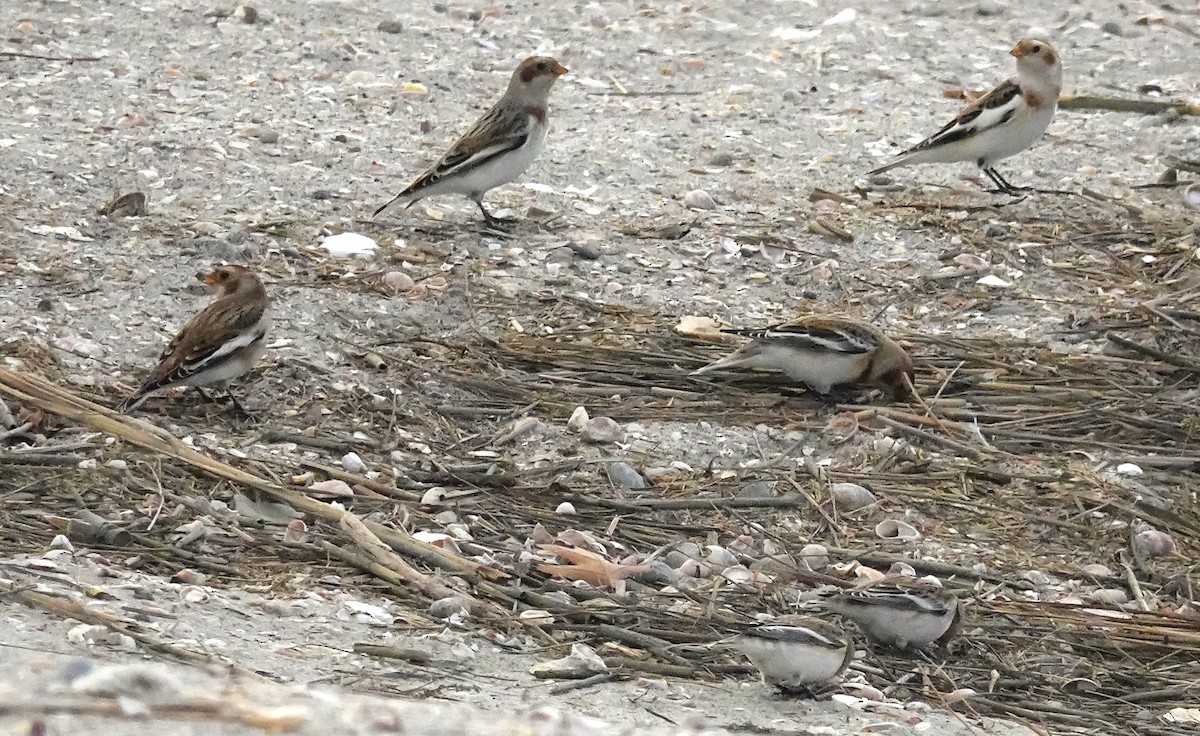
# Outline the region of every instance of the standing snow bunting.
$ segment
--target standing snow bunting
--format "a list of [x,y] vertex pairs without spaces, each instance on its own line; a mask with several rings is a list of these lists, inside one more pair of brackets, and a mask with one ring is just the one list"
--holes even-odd
[[999,192],[1011,193],[1020,190],[1005,180],[995,168],[997,162],[1027,149],[1040,139],[1053,119],[1062,87],[1062,66],[1058,52],[1047,41],[1022,39],[1009,53],[1016,58],[1017,73],[985,96],[969,105],[939,131],[901,154],[898,159],[871,172],[876,175],[898,167],[916,164],[973,161],[995,183]]
[[488,226],[494,228],[508,223],[493,216],[483,205],[483,196],[490,190],[516,179],[530,167],[543,148],[548,128],[548,98],[554,82],[568,70],[552,58],[535,56],[525,59],[516,69],[505,92],[498,102],[477,121],[470,131],[458,140],[443,157],[391,200],[376,210],[373,216],[377,216],[396,205],[408,206],[425,197],[453,193],[466,195],[477,204]]
[[[155,392],[175,386],[200,387],[213,384],[226,389],[231,380],[251,370],[266,351],[266,337],[271,321],[268,295],[262,282],[253,272],[242,266],[227,265],[216,267],[201,279],[215,291],[216,298],[182,327],[163,352],[158,366],[138,390],[122,404],[121,411],[132,411]],[[239,411],[245,412],[233,396],[228,394]]]

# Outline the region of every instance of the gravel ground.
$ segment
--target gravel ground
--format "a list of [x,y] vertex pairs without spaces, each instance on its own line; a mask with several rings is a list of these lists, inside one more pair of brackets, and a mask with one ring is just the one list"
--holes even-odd
[[[29,343],[50,345],[64,383],[114,401],[135,386],[176,328],[204,302],[194,274],[219,261],[248,263],[263,272],[278,312],[273,347],[259,372],[242,382],[245,402],[266,424],[347,432],[359,429],[339,412],[322,412],[321,401],[349,395],[386,396],[400,405],[478,400],[438,377],[447,357],[428,341],[560,330],[542,319],[555,298],[635,310],[670,325],[689,313],[752,327],[812,310],[858,314],[896,332],[1060,340],[1052,333],[1102,296],[1112,304],[1136,303],[1138,263],[1121,276],[1136,284],[1116,292],[1086,273],[1067,279],[1052,261],[1087,254],[1043,247],[1081,228],[1119,227],[1129,212],[1176,229],[1190,217],[1176,188],[1133,189],[1159,179],[1167,155],[1194,159],[1200,146],[1198,117],[1060,111],[1042,143],[1000,167],[1013,182],[1100,195],[1034,195],[1012,202],[981,191],[981,176],[968,165],[901,169],[872,181],[864,173],[943,124],[962,104],[944,91],[988,89],[1013,71],[1007,51],[1022,35],[1049,35],[1065,58],[1065,94],[1200,99],[1200,8],[1141,3],[924,2],[594,3],[459,4],[359,2],[260,3],[250,24],[227,7],[191,8],[176,2],[15,2],[0,4],[1,49],[23,55],[0,59],[0,307],[0,355],[15,355]],[[508,237],[481,232],[473,203],[447,196],[372,222],[369,214],[431,162],[498,96],[517,61],[532,53],[553,55],[571,70],[554,89],[547,150],[522,180],[491,193],[488,205],[524,218]],[[558,699],[591,714],[627,724],[656,724],[655,712],[710,714],[706,725],[795,731],[806,726],[853,727],[841,706],[770,700],[756,683],[664,686],[653,708],[628,707],[646,695],[630,682]],[[256,647],[266,639],[326,642],[343,655],[362,636],[339,620],[333,600],[321,602],[305,621],[266,615],[245,600],[189,622],[194,639],[227,638],[225,651],[243,666],[289,680],[354,683],[345,660],[316,651],[275,653]],[[779,426],[663,421],[628,428],[630,456],[694,465],[777,455],[797,439]],[[533,660],[486,651],[477,671],[520,674],[521,690],[501,682],[421,694],[510,709],[546,689],[523,674]],[[148,404],[152,421],[215,446],[239,445],[250,430],[182,399]],[[332,259],[318,248],[326,234],[358,232],[380,243],[370,259]],[[33,633],[57,625],[31,618],[5,634],[6,645],[83,649]],[[534,446],[518,443],[505,457],[533,462],[566,443],[563,429],[547,426]],[[145,217],[109,217],[96,214],[115,194],[145,192]],[[395,361],[430,358],[429,368],[399,375],[374,371],[363,354],[379,350]],[[417,287],[395,295],[381,281],[392,270],[410,274]],[[937,734],[966,730],[959,720],[933,714]],[[1100,351],[1100,337],[1073,341],[1065,350]],[[418,429],[400,430],[401,441],[428,442]],[[821,234],[822,224],[849,232],[849,241]],[[591,321],[619,339],[622,322]],[[978,285],[989,274],[1010,286]]]

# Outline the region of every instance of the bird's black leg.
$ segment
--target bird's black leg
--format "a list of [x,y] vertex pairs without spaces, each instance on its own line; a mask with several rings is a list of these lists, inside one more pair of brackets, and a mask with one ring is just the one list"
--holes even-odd
[[514,219],[494,217],[485,207],[481,196],[475,200],[484,218],[486,226],[492,229],[503,230],[515,223]]
[[194,390],[202,397],[205,402],[215,404],[219,403],[214,399],[205,391],[199,386],[193,386]]
[[1012,194],[1023,191],[1030,191],[1031,187],[1016,187],[1009,182],[993,167],[987,167],[982,170],[997,186],[996,192],[1008,194]]
[[228,387],[225,392],[228,399],[231,403],[233,407],[241,418],[246,419],[252,418],[253,415],[242,406]]

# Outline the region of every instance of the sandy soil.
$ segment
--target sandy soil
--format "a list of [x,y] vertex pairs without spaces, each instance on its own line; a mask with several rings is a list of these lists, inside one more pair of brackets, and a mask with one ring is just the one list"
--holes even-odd
[[[173,332],[204,300],[193,275],[219,260],[252,264],[263,273],[279,314],[269,357],[241,392],[259,420],[242,424],[185,400],[152,403],[151,420],[213,452],[256,445],[270,430],[364,433],[378,441],[371,467],[424,463],[421,444],[451,445],[413,415],[425,404],[478,404],[482,399],[443,373],[454,357],[433,343],[568,330],[546,318],[556,301],[627,308],[671,326],[684,314],[710,315],[740,326],[760,325],[812,310],[849,312],[901,333],[1016,337],[1061,344],[1059,332],[1100,289],[1089,275],[1066,279],[1025,229],[1064,238],[1072,223],[1119,219],[1128,205],[1165,222],[1189,218],[1176,189],[1133,189],[1160,177],[1166,156],[1197,157],[1198,118],[1062,110],[1040,145],[1001,167],[1014,183],[1095,192],[1115,200],[1037,194],[1011,203],[982,192],[980,177],[969,165],[906,169],[870,182],[864,173],[941,125],[961,104],[943,91],[985,89],[1012,73],[1007,50],[1022,35],[1049,34],[1066,60],[1066,94],[1200,99],[1200,14],[1150,3],[902,2],[649,3],[635,2],[467,4],[358,2],[258,3],[256,23],[244,23],[226,7],[194,7],[174,2],[16,2],[0,5],[1,50],[57,58],[0,57],[0,354],[12,356],[30,342],[50,346],[63,384],[114,401],[134,386]],[[107,587],[118,594],[99,608],[136,605],[142,594],[169,613],[159,627],[171,640],[280,681],[465,703],[503,713],[546,702],[629,727],[685,722],[738,731],[836,734],[909,717],[940,734],[1018,727],[921,708],[861,713],[838,704],[776,699],[749,677],[702,684],[650,678],[555,695],[527,669],[551,656],[525,641],[506,649],[470,632],[406,626],[403,607],[372,591],[316,582],[323,570],[299,575],[278,596],[260,584],[227,579],[198,591],[101,559],[54,554],[45,585]],[[551,98],[553,126],[544,156],[521,181],[491,193],[488,204],[524,218],[509,238],[480,232],[473,204],[451,197],[420,203],[405,214],[370,221],[369,214],[434,159],[498,94],[518,60],[532,53],[553,54],[570,69]],[[805,436],[780,426],[645,420],[628,426],[620,450],[580,448],[561,422],[543,421],[533,438],[498,450],[519,465],[571,456],[636,458],[640,467],[680,462],[699,468],[777,456]],[[113,663],[141,661],[144,653],[68,636],[73,623],[4,601],[3,659],[24,664],[0,672],[0,692],[50,692],[77,655]],[[324,235],[361,232],[381,245],[370,259],[330,259],[318,247]],[[398,666],[352,653],[359,642],[422,647],[435,663]],[[137,219],[97,215],[113,195],[144,191],[149,213]],[[9,550],[2,576],[26,583],[40,579],[19,554],[42,555],[45,547]],[[622,340],[623,319],[597,313],[579,326]],[[352,600],[389,609],[387,625],[370,625],[347,607]],[[406,271],[419,287],[396,296],[380,284],[385,271]],[[352,405],[384,407],[394,419],[356,425]],[[880,207],[889,200],[939,203],[935,214]],[[688,210],[683,197],[697,188],[711,194],[715,209]],[[1103,339],[1071,338],[1063,350],[1100,351]],[[850,243],[812,231],[814,221],[846,229]],[[843,193],[845,201],[813,201],[814,188]],[[955,279],[934,278],[971,260],[982,260]],[[56,715],[50,733],[76,732],[76,724]],[[394,370],[374,371],[368,353],[382,353]],[[975,283],[987,274],[1011,284],[999,289]],[[504,421],[488,419],[478,432],[503,432]],[[120,584],[100,575],[111,563]],[[325,734],[331,719],[306,726]]]

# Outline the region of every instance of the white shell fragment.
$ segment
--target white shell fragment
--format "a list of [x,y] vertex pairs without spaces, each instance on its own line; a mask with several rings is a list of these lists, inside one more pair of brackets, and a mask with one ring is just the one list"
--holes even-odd
[[353,490],[345,481],[334,479],[313,483],[308,489],[311,495],[330,497],[340,497],[349,498],[354,496]]
[[572,431],[579,432],[582,430],[589,420],[589,415],[585,407],[581,406],[577,406],[572,413],[567,423],[567,428]]
[[574,679],[579,679],[608,671],[608,667],[596,652],[585,644],[576,642],[572,646],[571,653],[566,657],[534,665],[529,672],[536,677],[554,677]]
[[341,463],[344,469],[348,472],[358,474],[363,474],[367,472],[368,468],[364,462],[358,454],[354,452],[348,452],[341,459]]
[[1122,463],[1117,466],[1116,471],[1119,475],[1140,476],[1144,474],[1144,472],[1141,467],[1133,463]]
[[557,506],[554,512],[559,515],[574,515],[577,513],[576,509],[572,503],[564,501]]
[[370,257],[378,247],[376,241],[368,237],[354,233],[341,233],[328,236],[321,242],[321,247],[335,257]]
[[1200,209],[1200,183],[1193,183],[1184,190],[1184,201],[1186,206],[1194,208]]
[[875,532],[877,536],[883,539],[895,539],[909,541],[920,539],[922,534],[914,527],[906,522],[892,519],[886,519],[877,524],[875,528]]
[[978,285],[997,288],[1007,288],[1012,286],[1012,283],[992,274],[989,274],[982,277],[976,281]]

